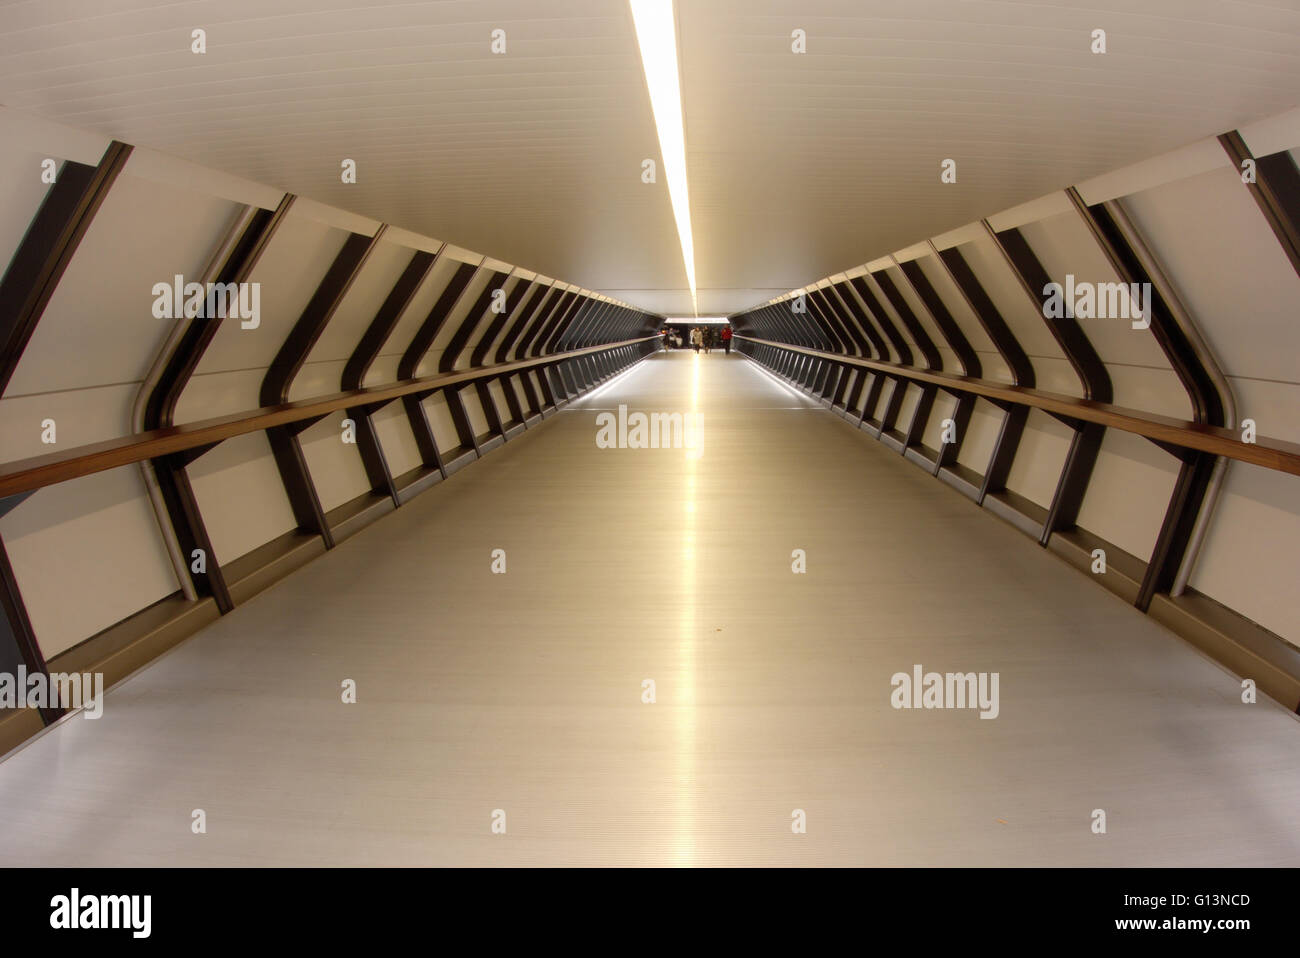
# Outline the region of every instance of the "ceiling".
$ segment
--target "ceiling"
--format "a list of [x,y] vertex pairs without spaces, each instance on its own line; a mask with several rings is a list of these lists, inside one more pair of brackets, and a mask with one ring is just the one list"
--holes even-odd
[[[447,0],[404,3],[364,0],[118,0],[27,0],[0,7],[0,103],[157,149],[492,255],[658,312],[688,315],[691,305],[663,170],[654,186],[641,183],[641,161],[660,156],[627,0]],[[1060,0],[677,0],[678,31],[701,314],[724,314],[1075,182],[1300,104],[1300,6],[1292,0]],[[958,183],[940,184],[940,162],[956,159]],[[1090,53],[1092,29],[1106,29],[1108,53]],[[357,161],[358,183],[340,183],[342,159]],[[207,30],[207,54],[189,52],[195,27]],[[506,30],[506,54],[491,53],[491,31]],[[807,53],[791,52],[791,31],[806,30]]]

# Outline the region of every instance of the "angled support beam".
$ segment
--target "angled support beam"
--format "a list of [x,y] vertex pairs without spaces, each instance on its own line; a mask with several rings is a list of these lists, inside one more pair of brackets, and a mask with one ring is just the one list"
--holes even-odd
[[509,419],[503,425],[504,433],[508,438],[514,427],[518,424],[527,425],[527,417],[520,402],[510,375],[504,375],[493,380],[499,385],[506,402]]
[[[261,406],[286,404],[292,382],[355,279],[378,244],[387,227],[381,226],[373,236],[352,233],[345,242],[266,372],[260,391]],[[299,528],[321,537],[327,549],[333,548],[335,541],[308,467],[297,433],[286,425],[267,429],[267,438]]]
[[[44,311],[100,207],[126,163],[133,148],[114,139],[96,167],[68,161],[63,164],[0,281],[0,396],[5,392]],[[7,553],[0,541],[0,610],[5,614],[0,625],[0,659],[12,674],[20,664],[29,674],[49,674]],[[48,725],[62,713],[58,708],[43,708],[40,717]],[[6,512],[22,500],[8,500]]]
[[346,391],[362,388],[367,373],[413,298],[426,279],[445,248],[444,244],[438,252],[416,251],[386,299],[380,307],[347,361],[341,377],[341,388]]
[[190,458],[183,451],[152,460],[158,482],[184,558],[189,565],[191,577],[198,594],[212,597],[221,615],[233,611],[234,603],[228,585],[212,546],[200,509],[186,470]]
[[487,423],[489,437],[500,437],[503,441],[506,439],[504,422],[501,416],[500,411],[492,394],[488,380],[475,380],[474,385],[475,392]]
[[401,400],[424,468],[438,471],[444,480],[448,475],[444,461],[435,439],[424,404],[424,399],[427,394],[407,394]]
[[931,283],[917,260],[911,260],[899,264],[899,269],[909,286],[928,312],[961,365],[963,375],[981,378],[983,374],[978,356],[958,324]]
[[[1113,390],[1109,375],[1099,356],[1074,317],[1067,313],[1049,320],[1047,310],[1049,277],[1019,229],[1013,228],[998,233],[984,220],[983,225],[1002,253],[1026,293],[1036,305],[1046,324],[1074,369],[1081,383],[1085,399],[1108,404],[1112,402]],[[1105,430],[1097,424],[1075,424],[1072,442],[1060,475],[1040,538],[1040,544],[1045,545],[1053,533],[1073,526],[1093,471]]]
[[[398,364],[398,380],[412,379],[439,332],[464,295],[479,267],[473,264],[460,262],[406,348]],[[437,470],[444,480],[448,475],[445,461],[438,447],[423,401],[434,389],[425,392],[405,395],[401,397],[404,410],[424,468]]]
[[458,452],[472,451],[476,457],[482,456],[477,437],[473,429],[463,402],[460,391],[463,386],[454,385],[443,388],[443,392],[457,435],[459,445]]
[[1039,543],[1045,546],[1054,532],[1067,530],[1075,526],[1080,508],[1104,438],[1105,427],[1095,423],[1081,423],[1075,429],[1041,533]]
[[[176,405],[220,327],[220,320],[196,317],[190,324],[168,363],[147,403],[144,422],[148,430],[173,425]],[[237,285],[245,283],[285,219],[296,197],[287,193],[274,211],[259,209],[217,273],[216,283]]]
[[1185,553],[1214,469],[1215,457],[1205,453],[1189,453],[1184,457],[1153,552],[1149,560],[1135,600],[1136,607],[1146,612],[1156,594],[1170,591]]
[[492,361],[499,364],[507,361],[513,348],[528,327],[540,323],[563,295],[552,285],[537,288],[536,293],[541,294],[520,308],[518,316],[507,331],[496,351]]
[[[360,389],[369,370],[400,318],[429,274],[447,244],[443,244],[437,253],[416,251],[369,325],[348,360],[341,377],[341,388],[345,391]],[[372,492],[390,497],[396,507],[401,504],[391,471],[375,428],[370,407],[357,406],[348,409],[347,415],[355,424],[357,446]]]
[[[957,247],[952,247],[941,251],[929,240],[932,252],[996,349],[1009,371],[1014,385],[1030,388],[1035,387],[1036,379],[1032,362]],[[992,450],[976,500],[981,505],[989,492],[999,492],[1003,490],[1027,421],[1027,409],[1000,404],[1003,410],[1003,422]],[[974,407],[974,397],[969,397],[969,408],[965,410],[967,424]]]
[[108,193],[124,167],[132,151],[132,146],[113,140],[95,167],[70,161],[64,163],[0,281],[0,396],[5,391],[50,299]]
[[[1173,314],[1160,285],[1149,275],[1126,233],[1131,231],[1140,246],[1142,241],[1119,207],[1108,204],[1089,207],[1075,188],[1067,191],[1074,207],[1121,279],[1128,284],[1144,284],[1150,291],[1148,320],[1151,332],[1186,391],[1195,422],[1224,427],[1226,420],[1226,401],[1196,347]],[[1145,612],[1156,592],[1170,591],[1185,557],[1200,513],[1206,508],[1215,458],[1200,454],[1189,456],[1179,450],[1174,452],[1181,459],[1180,473],[1135,602]]]
[[554,296],[548,310],[529,325],[515,352],[516,358],[532,358],[538,355],[540,347],[550,335],[550,330],[574,309],[578,303],[576,290],[565,290]]
[[1242,176],[1252,196],[1296,272],[1300,275],[1300,171],[1289,152],[1283,151],[1259,158],[1253,156],[1239,132],[1235,130],[1217,137],[1239,174],[1244,174],[1248,161],[1254,161],[1255,173],[1253,182]]
[[508,277],[508,273],[503,271],[493,271],[479,295],[470,307],[439,358],[439,372],[449,372],[453,370],[457,361],[467,345],[471,336],[490,307],[497,291],[502,288]]
[[995,232],[985,219],[982,223],[1034,306],[1077,374],[1086,399],[1103,403],[1112,403],[1113,390],[1109,376],[1102,361],[1075,318],[1067,314],[1048,320],[1047,307],[1050,296],[1046,289],[1051,280],[1041,263],[1018,228]]
[[[186,450],[151,461],[169,518],[196,594],[213,598],[220,613],[227,614],[234,606],[230,590],[212,549],[211,542],[185,468],[196,457],[216,445],[208,444],[200,450]],[[167,428],[173,424],[176,405],[220,327],[221,319],[196,317],[189,324],[167,362],[145,405],[144,424],[147,430]],[[217,268],[215,282],[237,286],[246,282],[291,208],[295,197],[286,193],[275,210],[258,209],[222,263]],[[196,572],[195,552],[201,553],[203,572]]]
[[398,380],[414,379],[415,373],[443,326],[458,304],[479,269],[475,264],[459,262],[455,271],[405,349],[398,365]]
[[1142,286],[1150,290],[1150,314],[1147,318],[1151,332],[1186,391],[1193,413],[1193,420],[1216,426],[1224,425],[1224,402],[1210,374],[1201,361],[1193,345],[1172,315],[1159,286],[1147,272],[1135,251],[1128,242],[1110,207],[1104,204],[1088,207],[1075,187],[1066,190],[1073,206],[1116,273],[1125,284]]
[[[533,307],[548,289],[535,280],[521,281],[517,283],[507,300],[505,309],[494,317],[471,354],[469,365],[477,368],[485,363],[491,347],[506,324],[530,313]],[[502,347],[508,349],[508,343]],[[496,362],[503,361],[503,357]]]
[[1029,408],[1025,406],[1005,404],[1002,423],[976,500],[977,504],[982,505],[989,494],[1005,491],[1006,484],[1028,417]]
[[357,276],[378,244],[387,227],[381,226],[374,235],[350,234],[266,371],[260,388],[259,399],[261,405],[276,405],[287,401],[291,384]]
[[937,260],[942,264],[951,280],[997,350],[1010,372],[1013,384],[1032,389],[1036,384],[1035,372],[1031,361],[960,251],[955,247],[940,251],[931,243],[931,249],[935,251]]
[[354,423],[355,441],[372,494],[388,496],[396,507],[401,505],[393,476],[372,418],[370,410],[365,407],[356,407],[348,410],[347,415]]

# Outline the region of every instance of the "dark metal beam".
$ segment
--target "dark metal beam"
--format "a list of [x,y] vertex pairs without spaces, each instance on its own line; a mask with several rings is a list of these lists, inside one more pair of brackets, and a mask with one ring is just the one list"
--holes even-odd
[[448,317],[454,310],[479,268],[475,264],[459,262],[455,271],[409,343],[398,364],[398,380],[414,379],[416,371]]
[[940,251],[935,248],[939,262],[946,268],[949,276],[1008,367],[1014,384],[1032,389],[1037,381],[1032,363],[1012,331],[956,246]]
[[114,140],[106,150],[99,164],[95,167],[70,161],[63,164],[0,281],[0,394],[4,393],[50,299],[104,200],[129,158],[133,147]]
[[[147,430],[173,425],[176,405],[220,327],[221,321],[197,316],[190,323],[176,348],[172,353],[147,403],[144,417]],[[215,282],[219,284],[241,284],[246,282],[287,215],[296,197],[287,193],[274,211],[259,209],[253,216],[246,229],[218,269]]]
[[266,371],[260,388],[259,403],[264,406],[280,404],[287,401],[291,384],[367,260],[377,246],[387,227],[381,225],[373,236],[353,233],[349,235]]
[[448,342],[439,359],[438,370],[443,373],[452,371],[478,325],[489,308],[497,290],[502,288],[508,277],[508,271],[493,271],[477,299],[470,307],[461,323]]
[[[469,364],[473,368],[483,365],[492,346],[503,328],[512,320],[530,315],[533,307],[547,291],[548,287],[541,285],[535,279],[530,281],[519,281],[508,298],[505,310],[494,317],[472,352]],[[503,361],[504,356],[494,361]],[[508,343],[503,347],[508,349]]]
[[341,379],[341,389],[349,390],[362,388],[367,373],[413,298],[428,276],[441,253],[441,248],[437,254],[424,251],[416,251],[391,291],[375,315],[346,363]]
[[[4,393],[49,302],[101,205],[126,163],[133,148],[114,139],[96,166],[65,161],[0,280],[0,394]],[[32,675],[49,673],[3,542],[0,544],[0,662],[12,675],[20,664]],[[51,703],[39,711],[43,722],[48,725],[63,713]],[[21,500],[14,496],[6,504],[10,509]]]
[[1175,319],[1158,286],[1152,280],[1116,222],[1112,211],[1103,205],[1087,206],[1076,188],[1071,187],[1067,193],[1074,207],[1121,281],[1127,284],[1145,284],[1150,291],[1150,331],[1183,385],[1193,411],[1193,420],[1219,426],[1224,425],[1224,403],[1214,382],[1184,332]]
[[537,288],[535,298],[521,308],[515,322],[511,324],[494,355],[494,363],[502,363],[507,361],[511,350],[529,325],[539,322],[561,297],[553,284]]
[[1243,173],[1245,160],[1255,160],[1255,182],[1245,182],[1252,197],[1271,228],[1296,272],[1300,275],[1300,171],[1288,150],[1261,157],[1254,157],[1239,132],[1234,130],[1218,137],[1220,143],[1233,162],[1239,175]]
[[[172,526],[189,570],[189,575],[196,594],[212,597],[221,613],[226,614],[234,608],[233,600],[222,569],[218,563],[185,467],[193,460],[187,451],[152,459],[152,463]],[[146,402],[143,422],[147,431],[172,427],[176,405],[220,327],[223,318],[194,317],[189,324],[167,360],[156,384]],[[238,285],[246,282],[290,210],[296,197],[286,193],[275,210],[258,209],[252,216],[240,237],[216,269],[216,283]],[[195,550],[203,552],[205,570],[202,574],[193,572]],[[205,452],[213,446],[209,444],[201,447]]]
[[[346,363],[341,379],[341,386],[345,391],[361,388],[367,373],[404,312],[428,276],[446,244],[436,253],[416,251],[369,325]],[[364,405],[348,408],[348,416],[355,424],[357,446],[372,492],[388,495],[396,506],[401,504],[388,462],[373,422],[372,410]]]
[[1214,457],[1205,453],[1194,453],[1184,458],[1158,535],[1135,600],[1136,607],[1147,612],[1154,595],[1170,591],[1187,548],[1200,506],[1204,500],[1214,466]]
[[1113,391],[1109,375],[1103,363],[1075,318],[1067,314],[1056,318],[1048,319],[1046,307],[1050,294],[1045,290],[1051,279],[1019,229],[1014,227],[1000,232],[993,231],[986,221],[985,225],[1026,294],[1035,305],[1042,319],[1076,372],[1086,399],[1104,403],[1112,403]]
[[[260,405],[269,406],[287,403],[291,384],[353,283],[379,242],[386,228],[382,224],[374,235],[351,234],[346,240],[267,370],[260,391]],[[310,473],[297,433],[287,426],[277,426],[267,429],[266,433],[284,488],[299,528],[320,536],[327,549],[335,546],[334,538]]]
[[[1077,374],[1086,399],[1102,403],[1112,403],[1113,390],[1109,374],[1099,356],[1079,324],[1067,309],[1060,317],[1048,318],[1046,306],[1049,296],[1047,288],[1051,280],[1027,241],[1017,227],[995,233],[985,220],[984,225],[1004,255],[1025,292],[1037,306],[1043,319]],[[1045,545],[1053,533],[1071,528],[1074,524],[1094,468],[1104,436],[1104,427],[1095,423],[1074,425],[1074,433],[1040,537],[1040,544]]]

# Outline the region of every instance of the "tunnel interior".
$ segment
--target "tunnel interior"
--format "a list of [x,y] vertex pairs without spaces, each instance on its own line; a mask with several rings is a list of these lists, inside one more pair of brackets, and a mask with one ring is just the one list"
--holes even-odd
[[[1294,588],[1300,569],[1300,13],[1263,7],[1246,28],[1227,3],[1153,3],[1142,11],[939,1],[921,18],[903,4],[577,3],[381,4],[259,16],[254,3],[203,6],[200,25],[176,9],[102,11],[82,1],[0,10],[0,600],[0,811],[0,863],[31,865],[195,864],[1295,864],[1300,858],[1300,622]],[[664,130],[647,18],[668,10],[682,159]],[[203,845],[167,825],[200,806],[216,824]],[[495,841],[495,812],[509,819],[513,845]],[[790,845],[794,812],[818,824]],[[1096,809],[1123,839],[1098,842]]]

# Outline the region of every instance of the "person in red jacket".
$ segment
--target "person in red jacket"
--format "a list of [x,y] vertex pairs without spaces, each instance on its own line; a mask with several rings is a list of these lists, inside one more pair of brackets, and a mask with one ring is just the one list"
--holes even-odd
[[728,325],[723,327],[721,334],[721,338],[725,353],[729,355],[733,332],[731,327]]

